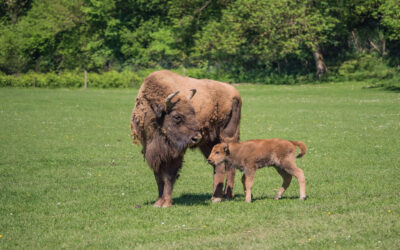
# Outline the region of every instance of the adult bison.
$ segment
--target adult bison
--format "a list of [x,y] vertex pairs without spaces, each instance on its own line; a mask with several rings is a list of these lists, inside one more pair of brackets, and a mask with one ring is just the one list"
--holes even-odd
[[[131,128],[135,143],[138,139],[143,147],[142,152],[147,162],[152,169],[158,186],[158,199],[153,206],[160,207],[167,207],[172,205],[172,189],[182,165],[184,153],[188,147],[199,147],[204,156],[208,157],[214,145],[221,142],[235,142],[239,140],[239,130],[241,111],[241,98],[239,92],[229,84],[211,80],[200,80],[181,76],[169,71],[164,70],[152,73],[144,81],[139,91],[133,111],[131,122]],[[233,197],[233,190],[235,169],[221,165],[214,168],[213,192],[212,201],[220,201],[224,195],[229,198]],[[222,189],[226,173],[226,180],[225,190]]]

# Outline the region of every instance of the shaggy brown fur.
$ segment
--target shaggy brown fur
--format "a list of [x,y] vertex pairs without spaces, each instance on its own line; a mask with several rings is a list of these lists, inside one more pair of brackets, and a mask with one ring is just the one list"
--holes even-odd
[[266,140],[251,140],[238,143],[222,143],[215,145],[208,159],[209,163],[213,165],[218,165],[222,163],[228,163],[244,172],[242,179],[243,186],[245,191],[246,202],[251,202],[252,197],[251,190],[253,183],[254,175],[257,169],[266,166],[274,166],[283,179],[283,184],[276,194],[275,199],[280,199],[285,190],[289,187],[292,177],[295,176],[298,180],[300,188],[300,199],[303,200],[306,198],[305,183],[305,179],[303,171],[299,168],[297,166],[295,162],[296,146],[300,147],[300,152],[297,156],[298,159],[306,153],[306,146],[303,142],[297,141],[290,141],[279,139],[268,139]]
[[[172,205],[171,196],[172,188],[182,164],[184,154],[187,147],[199,147],[203,154],[207,158],[215,144],[222,142],[235,142],[239,140],[239,129],[241,110],[241,97],[237,90],[229,84],[211,80],[200,80],[181,76],[166,70],[152,73],[146,78],[139,91],[133,111],[131,122],[132,134],[135,142],[139,141],[143,147],[142,151],[148,163],[154,172],[159,191],[159,198],[154,205],[164,207]],[[234,168],[225,168],[224,163],[214,168],[214,176],[213,201],[219,201],[224,194],[229,197],[233,197]],[[176,91],[180,92],[171,100],[176,105],[169,111],[165,102],[165,98]],[[184,119],[178,124],[174,123],[174,116],[180,116]],[[195,145],[192,141],[199,138],[199,131],[202,139]],[[192,99],[186,97],[193,94],[192,89],[198,90]],[[223,189],[225,174],[227,179],[225,191]]]

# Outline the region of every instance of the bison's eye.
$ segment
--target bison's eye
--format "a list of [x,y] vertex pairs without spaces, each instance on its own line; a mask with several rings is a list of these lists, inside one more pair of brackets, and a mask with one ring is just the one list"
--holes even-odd
[[217,151],[216,150],[215,154],[219,154],[221,152]]
[[176,115],[172,116],[172,117],[175,122],[175,123],[179,123],[183,121],[183,117],[179,115]]

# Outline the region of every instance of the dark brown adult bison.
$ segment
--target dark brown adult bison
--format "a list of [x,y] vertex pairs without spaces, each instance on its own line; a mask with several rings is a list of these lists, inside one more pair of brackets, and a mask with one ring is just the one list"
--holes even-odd
[[[131,122],[131,128],[134,142],[140,141],[143,148],[142,152],[147,162],[152,169],[158,186],[158,199],[153,206],[160,207],[167,207],[172,205],[172,189],[182,165],[184,154],[188,147],[199,147],[204,156],[208,157],[214,145],[221,142],[235,142],[239,140],[239,129],[241,113],[241,98],[239,92],[229,84],[211,80],[200,80],[181,76],[172,72],[163,70],[152,73],[146,78],[139,91],[133,111]],[[214,168],[213,201],[220,201],[224,195],[229,198],[233,197],[233,190],[235,170],[222,164]],[[225,190],[222,189],[226,174],[226,181]]]

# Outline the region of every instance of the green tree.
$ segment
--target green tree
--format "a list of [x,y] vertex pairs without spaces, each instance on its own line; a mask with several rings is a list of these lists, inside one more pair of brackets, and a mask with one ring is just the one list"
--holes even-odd
[[172,0],[169,12],[169,16],[174,39],[174,48],[181,51],[181,56],[180,60],[185,66],[186,64],[193,65],[196,60],[192,57],[192,53],[195,52],[196,48],[195,40],[198,35],[209,22],[215,22],[216,20],[220,20],[223,10],[230,6],[235,1],[225,0],[214,0],[216,1],[208,0]]
[[381,23],[387,30],[387,37],[391,40],[400,40],[400,1],[398,0],[385,0],[382,5],[378,9],[381,14]]
[[[275,65],[280,72],[280,62],[286,59],[292,57],[302,60],[306,57],[305,53],[321,54],[319,45],[327,42],[328,34],[336,24],[336,19],[329,16],[325,16],[308,1],[291,1],[287,0],[281,1],[276,0],[272,1],[238,0],[231,5],[227,10],[223,11],[223,15],[220,22],[212,22],[207,25],[198,40],[196,45],[199,55],[206,55],[208,59],[223,64],[232,60],[241,64],[240,67],[254,67],[254,65]],[[317,72],[320,76],[326,71],[326,67],[322,57],[315,58],[317,66]],[[322,60],[322,66],[319,64]]]
[[3,0],[1,5],[0,6],[0,17],[2,17],[3,21],[10,21],[11,23],[16,24],[23,15],[30,9],[32,2],[32,0]]
[[[164,52],[159,45],[165,42],[164,46],[166,47],[170,46],[170,38],[158,36],[162,33],[169,21],[168,14],[170,3],[170,1],[156,0],[130,0],[126,1],[120,1],[117,6],[118,8],[119,18],[123,24],[120,39],[121,44],[120,49],[121,60],[124,60],[124,65],[128,65],[135,69],[143,67],[155,67],[162,63],[161,57]],[[165,35],[170,35],[170,32],[166,31]],[[154,43],[156,39],[160,39],[159,41]],[[171,53],[167,52],[169,58],[170,54]]]
[[[0,42],[3,46],[0,49],[0,67],[5,71],[10,73],[17,72],[23,72],[32,69],[40,71],[56,70],[59,62],[64,60],[63,55],[57,52],[59,42],[64,40],[65,34],[70,32],[75,29],[77,25],[83,22],[80,12],[81,1],[77,0],[76,1],[60,0],[55,1],[51,0],[38,0],[32,3],[32,7],[26,15],[17,23],[2,27],[2,31],[0,37]],[[73,57],[78,61],[79,55],[74,53],[67,56]],[[82,34],[75,34],[80,36]]]

